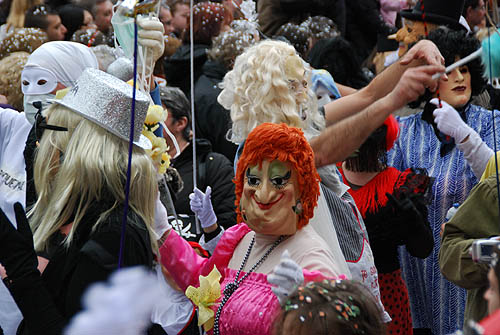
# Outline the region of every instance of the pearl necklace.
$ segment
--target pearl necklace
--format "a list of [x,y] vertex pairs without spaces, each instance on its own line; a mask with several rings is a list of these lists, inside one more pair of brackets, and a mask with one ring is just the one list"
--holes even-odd
[[281,235],[259,260],[243,277],[239,279],[240,274],[246,264],[250,254],[255,242],[255,235],[254,235],[240,267],[235,277],[234,282],[227,284],[223,292],[224,296],[218,308],[215,316],[214,325],[214,335],[220,335],[219,328],[219,321],[221,312],[224,306],[227,302],[231,296],[239,287],[239,286],[248,275],[256,270],[265,260],[269,255],[284,239],[284,235]]

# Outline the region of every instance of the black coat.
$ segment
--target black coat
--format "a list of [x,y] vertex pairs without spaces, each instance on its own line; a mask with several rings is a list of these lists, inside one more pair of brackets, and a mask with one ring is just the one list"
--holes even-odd
[[302,23],[306,19],[310,16],[322,15],[328,17],[334,21],[342,35],[344,35],[346,26],[346,2],[355,0],[291,0],[287,1],[273,0],[259,0],[257,3],[257,11],[259,15],[258,21],[263,33],[268,36],[276,34],[280,27],[286,23],[291,22],[298,24]]
[[227,110],[218,103],[217,98],[221,91],[218,85],[222,80],[227,71],[225,66],[209,59],[202,67],[202,74],[196,83],[195,88],[195,99],[196,133],[197,137],[209,140],[212,146],[212,151],[222,154],[228,158],[230,162],[234,161],[237,146],[226,139],[226,135],[232,124],[230,116],[230,111]]
[[380,14],[380,6],[378,0],[359,0],[355,1],[346,1],[346,33],[345,38],[352,44],[354,49],[357,53],[359,64],[363,63],[375,47],[377,42],[377,34],[379,33],[388,35],[389,29],[390,29],[384,22]]
[[[191,88],[190,83],[190,44],[182,44],[170,58],[166,58],[164,64],[164,71],[168,86],[179,87],[188,98],[191,96],[190,92]],[[209,46],[201,44],[194,44],[194,82],[196,82],[202,72],[202,67],[208,58],[206,52]]]
[[[235,201],[235,187],[232,181],[234,175],[233,166],[225,156],[211,151],[210,143],[204,139],[198,139],[196,148],[197,158],[197,170],[198,174],[197,183],[197,187],[204,193],[207,186],[211,186],[212,190],[211,200],[218,224],[226,229],[236,224]],[[198,241],[202,234],[196,234],[196,231],[193,218],[194,214],[190,208],[189,201],[190,203],[189,194],[193,192],[193,175],[192,152],[192,144],[189,144],[182,152],[171,164],[175,167],[181,176],[184,182],[184,188],[177,194],[177,198],[174,204],[178,216],[182,221],[183,227],[179,227],[173,224],[174,228],[178,231],[181,236],[191,241]],[[186,229],[184,234],[180,229]],[[189,223],[192,225],[188,228]]]
[[[91,207],[79,225],[69,249],[62,244],[63,237],[59,232],[53,235],[50,240],[49,247],[45,256],[49,258],[49,262],[42,275],[26,278],[22,281],[13,283],[9,288],[24,317],[23,321],[19,327],[18,334],[62,334],[62,330],[75,314],[81,310],[81,304],[82,296],[87,288],[93,283],[107,280],[108,276],[117,268],[120,242],[123,207],[119,206],[113,210],[105,220],[99,224],[94,232],[92,228],[101,213],[110,206],[103,207],[97,204]],[[129,208],[122,262],[122,267],[142,265],[152,269],[153,261],[153,255],[148,232],[142,219]]]

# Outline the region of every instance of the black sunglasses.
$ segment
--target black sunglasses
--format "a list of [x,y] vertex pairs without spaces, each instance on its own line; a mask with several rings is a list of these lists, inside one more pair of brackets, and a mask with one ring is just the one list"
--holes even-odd
[[35,115],[35,131],[36,141],[40,141],[41,138],[45,129],[57,131],[68,131],[67,127],[62,127],[53,125],[49,125],[46,123],[46,119],[42,114],[42,103],[39,101],[35,101],[34,103],[33,101],[33,106],[38,109],[37,113]]

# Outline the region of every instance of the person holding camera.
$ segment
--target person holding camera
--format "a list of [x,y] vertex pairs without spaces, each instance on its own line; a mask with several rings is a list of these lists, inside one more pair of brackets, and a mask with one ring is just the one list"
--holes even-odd
[[467,296],[464,320],[464,324],[468,324],[468,320],[477,321],[483,319],[488,313],[488,304],[484,297],[484,293],[489,288],[488,277],[489,265],[482,262],[492,257],[488,254],[478,256],[480,262],[475,262],[469,250],[474,243],[479,243],[491,245],[500,244],[500,232],[498,195],[496,186],[496,176],[492,175],[474,187],[469,196],[459,208],[456,213],[445,225],[439,255],[439,266],[444,277],[450,281],[463,288],[467,289]]

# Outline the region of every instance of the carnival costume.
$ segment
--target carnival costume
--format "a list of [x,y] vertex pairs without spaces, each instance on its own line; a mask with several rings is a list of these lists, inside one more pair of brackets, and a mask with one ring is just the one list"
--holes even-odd
[[[422,171],[416,171],[409,169],[403,172],[386,165],[386,151],[392,148],[397,137],[399,131],[397,122],[393,116],[389,116],[381,127],[374,131],[352,157],[348,158],[343,164],[341,172],[345,183],[352,185],[348,192],[353,196],[365,223],[379,276],[378,281],[380,288],[382,302],[392,318],[392,322],[388,324],[389,334],[413,334],[412,323],[407,289],[402,277],[397,253],[398,245],[405,245],[411,254],[420,258],[426,258],[430,253],[433,246],[432,234],[427,221],[426,195],[432,183],[430,178]],[[365,175],[370,178],[367,182],[361,181],[359,185],[352,184],[359,178],[366,179]]]
[[[139,210],[132,209],[127,213],[125,243],[121,244],[123,209],[123,202],[118,199],[108,182],[98,186],[95,197],[89,196],[86,189],[82,190],[83,194],[75,193],[75,186],[63,198],[63,210],[53,206],[53,201],[60,201],[59,197],[47,198],[48,205],[40,210],[40,199],[35,206],[32,218],[35,228],[35,239],[31,233],[22,205],[18,202],[14,206],[17,230],[13,226],[9,218],[0,210],[0,261],[5,267],[7,275],[4,281],[24,317],[23,325],[17,332],[21,334],[61,334],[64,326],[75,313],[79,311],[83,292],[93,282],[104,280],[119,264],[119,250],[123,247],[123,255],[121,259],[123,266],[144,265],[152,269],[153,253],[151,240],[153,215],[149,224]],[[63,99],[57,101],[50,111],[50,119],[55,123],[61,113],[71,113],[82,117],[73,121],[78,124],[72,128],[74,132],[70,133],[67,147],[61,148],[64,157],[54,170],[53,192],[60,192],[61,178],[68,169],[68,164],[83,151],[87,162],[95,161],[87,155],[102,154],[98,145],[94,153],[81,148],[90,140],[84,136],[91,132],[98,139],[106,137],[106,146],[127,144],[130,128],[122,126],[124,122],[130,122],[128,111],[132,102],[132,93],[128,85],[112,76],[95,69],[87,69]],[[149,98],[140,92],[136,92],[136,111],[134,145],[141,148],[151,148],[151,143],[140,134],[149,104]],[[39,243],[37,249],[49,262],[41,276],[37,267],[38,263],[33,243]],[[138,149],[134,154],[144,157],[144,176],[154,173],[154,168],[146,153]],[[76,202],[84,202],[86,195],[89,199],[86,212],[72,202],[76,197]],[[101,178],[111,178],[109,171],[100,165],[98,169]],[[45,217],[50,210],[59,213],[50,217],[63,221],[52,223]],[[42,138],[40,150],[46,149],[53,139]],[[92,169],[85,165],[76,172],[82,175]],[[46,231],[48,223],[53,231],[41,236],[39,231]],[[38,210],[43,216],[43,221],[36,224]],[[77,185],[83,177],[76,178],[71,185]],[[154,203],[150,200],[150,211],[154,212]],[[113,100],[113,104],[105,103]],[[87,130],[81,130],[87,125]],[[112,160],[117,157],[106,158]]]
[[[246,145],[245,140],[249,132],[258,125],[267,122],[279,123],[284,121],[287,125],[301,127],[308,139],[317,136],[324,127],[325,120],[317,108],[315,93],[309,88],[308,79],[311,70],[297,54],[294,48],[285,42],[265,40],[251,46],[235,60],[233,69],[226,74],[223,83],[224,88],[218,98],[219,103],[231,112],[232,121],[231,140],[239,145],[237,156]],[[345,273],[348,277],[363,282],[372,292],[379,302],[379,306],[383,310],[378,287],[378,276],[364,223],[351,196],[347,192],[348,187],[341,182],[335,164],[317,169],[321,179],[321,192],[314,215],[309,223],[325,241],[336,258],[336,264],[345,268],[340,273]],[[278,63],[280,71],[272,71],[272,77],[260,75],[275,67]],[[384,311],[384,321],[390,321],[389,315]],[[333,80],[327,86],[332,90]],[[261,90],[262,86],[270,89]]]
[[413,334],[409,300],[407,288],[401,274],[397,251],[399,245],[405,245],[411,241],[413,245],[420,244],[408,251],[416,257],[425,258],[430,252],[433,245],[431,233],[427,222],[416,218],[414,211],[403,211],[396,205],[388,200],[387,193],[398,199],[411,197],[411,202],[418,207],[418,214],[425,218],[427,214],[424,196],[430,183],[430,178],[411,169],[401,172],[394,168],[388,167],[367,183],[360,188],[355,190],[351,188],[349,191],[358,205],[364,220],[370,240],[370,244],[374,254],[375,264],[379,273],[379,284],[382,301],[392,320],[388,327],[390,334]]
[[[319,280],[340,275],[332,253],[324,241],[307,222],[312,215],[319,193],[318,176],[314,169],[311,150],[300,130],[288,126],[265,123],[255,128],[249,136],[239,163],[236,178],[236,188],[239,224],[226,230],[210,258],[201,257],[172,229],[160,250],[161,261],[181,289],[186,289],[190,286],[203,287],[204,276],[212,277],[211,271],[215,268],[221,273],[220,298],[208,303],[214,314],[214,334],[271,334],[273,319],[279,308],[279,301],[268,281],[269,275],[280,261],[280,257],[287,249],[291,257],[303,270],[304,281]],[[283,177],[273,177],[274,182],[283,184],[270,193],[274,200],[259,204],[256,199],[261,199],[266,196],[259,192],[270,185],[262,173],[258,178],[250,174],[261,165],[264,172],[273,163],[284,164],[274,157],[297,153],[288,151],[292,146],[301,158],[296,164],[313,168],[312,180],[306,180],[297,175],[299,187],[312,188],[308,191],[301,189],[301,201],[296,201],[294,206],[278,207],[291,199],[284,193],[294,188],[292,180],[299,171],[290,169]],[[258,203],[263,215],[252,216],[260,210],[254,211],[252,200]],[[248,196],[247,191],[253,188],[252,183],[260,178],[255,187],[255,195]],[[276,138],[270,140],[269,135],[277,133],[281,143],[276,144]],[[285,216],[276,216],[274,211],[282,209]],[[288,141],[294,143],[283,149],[284,143]],[[289,233],[279,230],[292,228]],[[257,152],[256,148],[261,148],[264,154]]]
[[[42,106],[46,106],[46,99],[55,97],[50,92],[54,89],[58,82],[70,84],[75,82],[85,68],[98,68],[98,62],[91,50],[79,44],[59,41],[44,44],[30,55],[23,71],[32,80],[26,80],[22,88],[26,107],[24,113],[20,113],[8,110],[0,109],[0,206],[10,221],[15,223],[15,216],[13,208],[14,203],[19,202],[25,207],[26,199],[36,198],[36,194],[30,196],[29,182],[33,183],[33,155],[36,139],[34,139],[31,147],[28,137],[34,121],[36,109],[29,101],[40,101]],[[0,322],[6,334],[14,334],[22,316],[5,286],[0,283]],[[50,79],[45,75],[44,70],[53,74]],[[46,86],[55,86],[48,90],[44,90]],[[31,152],[27,160],[26,153]],[[64,70],[67,65],[71,70]],[[32,96],[37,98],[32,100]]]
[[[423,112],[399,119],[400,135],[393,148],[388,154],[388,164],[403,171],[409,168],[425,169],[430,177],[435,178],[432,187],[432,198],[428,208],[428,218],[434,238],[434,248],[432,254],[424,260],[414,258],[405,249],[400,249],[400,261],[403,272],[403,277],[408,285],[414,325],[415,328],[427,328],[431,324],[433,329],[443,334],[462,328],[466,294],[465,290],[457,287],[445,279],[441,274],[438,261],[438,255],[440,247],[440,230],[448,210],[455,203],[462,203],[478,180],[464,157],[464,153],[460,149],[461,144],[449,148],[447,154],[441,155],[442,149],[446,145],[441,143],[431,125],[423,120]],[[468,105],[461,114],[468,126],[478,133],[482,140],[491,148],[494,142],[492,119],[492,113],[478,106]],[[497,129],[500,123],[496,124]]]

